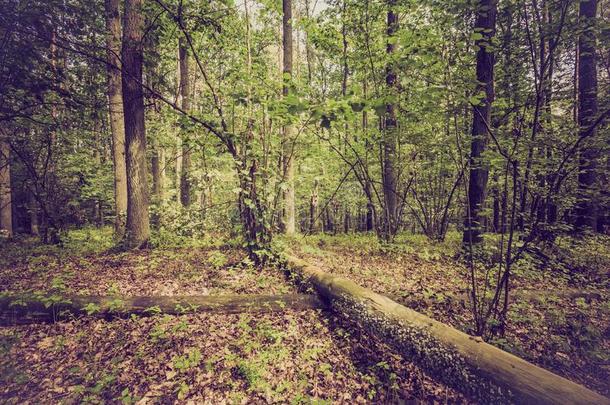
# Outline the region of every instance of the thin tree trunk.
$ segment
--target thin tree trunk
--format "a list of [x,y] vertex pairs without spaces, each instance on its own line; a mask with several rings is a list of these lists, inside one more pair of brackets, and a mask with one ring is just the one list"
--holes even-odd
[[[383,236],[387,240],[391,240],[395,234],[397,229],[397,186],[396,159],[398,136],[396,113],[394,103],[388,103],[386,106],[385,122],[382,141],[383,165],[382,178],[385,206],[384,217],[385,219]],[[387,25],[387,37],[386,52],[390,59],[395,52],[396,46],[395,39],[395,35],[398,30],[398,17],[394,10],[396,4],[396,0],[388,0]],[[391,60],[386,67],[386,85],[389,92],[395,95],[397,84],[397,76]]]
[[[306,31],[305,42],[306,58],[308,78],[308,82],[311,86],[312,82],[313,57],[313,50],[311,45],[311,41],[309,37],[309,33]],[[311,16],[310,4],[310,0],[305,0],[305,11],[306,17],[308,20]]]
[[31,185],[30,185],[27,191],[28,199],[28,212],[30,220],[30,234],[36,236],[40,235],[39,234],[38,207],[38,203],[34,194],[35,191]]
[[[51,114],[52,124],[48,133],[46,148],[46,159],[47,163],[45,166],[40,189],[38,194],[42,217],[40,233],[40,239],[42,243],[47,244],[47,243],[56,244],[60,242],[59,231],[59,223],[53,218],[54,212],[53,201],[54,195],[53,190],[56,185],[55,160],[55,147],[58,128],[61,126],[60,117],[56,102],[52,102],[51,107]],[[49,54],[51,66],[52,78],[60,88],[64,87],[59,73],[58,66],[57,34],[54,28],[51,34],[51,43],[49,49]]]
[[497,0],[480,0],[478,5],[475,31],[483,36],[475,42],[478,49],[476,57],[476,77],[478,82],[477,91],[484,92],[484,97],[478,104],[473,106],[473,119],[471,149],[469,161],[470,171],[469,179],[468,196],[464,226],[463,243],[478,243],[482,241],[482,211],[484,206],[488,176],[488,166],[481,158],[486,148],[488,135],[487,127],[490,123],[491,107],[494,97],[494,66],[495,60],[493,49],[489,46],[495,33]]
[[318,180],[314,180],[314,185],[311,197],[310,204],[310,214],[309,233],[316,233],[319,229],[319,212],[318,207],[319,199],[318,192],[319,184]]
[[[579,16],[580,23],[585,26],[579,38],[578,69],[578,92],[579,96],[578,123],[581,137],[595,119],[598,112],[597,89],[596,41],[594,28],[597,11],[597,0],[580,1]],[[598,212],[597,202],[594,195],[596,182],[597,161],[599,157],[595,145],[589,145],[584,147],[579,156],[578,191],[578,200],[576,211],[575,225],[578,230],[595,230]],[[589,140],[595,140],[596,136],[596,130],[589,136]]]
[[[180,80],[181,109],[188,112],[190,109],[190,93],[188,56],[186,40],[182,37],[179,38],[179,58]],[[184,140],[185,130],[183,127],[182,134],[183,137],[181,150],[182,158],[182,165],[179,178],[180,180],[180,199],[181,203],[184,207],[188,207],[191,202],[190,170],[191,160],[189,144]]]
[[[372,231],[375,227],[375,214],[371,186],[371,179],[368,172],[368,153],[370,145],[368,138],[368,117],[367,110],[363,108],[362,115],[362,126],[366,141],[365,142],[365,164],[363,168],[364,174],[364,184],[363,191],[367,199],[365,231]],[[363,88],[364,98],[367,99],[367,84],[366,80],[363,84]]]
[[142,0],[126,0],[123,28],[122,59],[123,65],[122,85],[125,133],[126,137],[126,162],[128,198],[125,243],[125,248],[141,248],[147,246],[150,235],[150,231],[148,211],[148,189],[146,155],[146,143],[144,105],[142,82],[143,52],[143,45],[142,41],[144,22],[142,11]]
[[[293,143],[294,131],[294,127],[290,124],[286,124],[283,129],[282,149],[283,155],[283,166],[286,185],[286,189],[284,193],[284,209],[283,222],[285,233],[289,235],[294,234],[296,230],[295,188],[294,181],[294,147]],[[293,58],[292,19],[292,0],[283,0],[283,96],[286,97],[289,93],[289,82],[292,78]]]
[[[95,141],[94,152],[94,159],[97,170],[99,170],[102,166],[102,154],[100,149],[102,148],[100,136],[100,121],[96,116],[94,126],[94,137]],[[93,219],[96,227],[104,227],[103,208],[103,204],[101,199],[97,198],[94,202],[94,214]]]
[[12,210],[12,198],[11,193],[12,189],[11,185],[10,166],[10,147],[8,141],[4,139],[0,139],[0,234],[5,237],[11,238],[13,235]]
[[493,227],[492,231],[497,234],[500,230],[500,199],[499,180],[499,176],[496,174],[494,174],[493,179],[494,184],[493,189]]
[[[553,81],[555,58],[553,52],[550,55],[548,80],[546,81],[545,92],[545,124],[547,136],[547,139],[553,140],[552,115]],[[555,223],[557,219],[557,205],[553,195],[548,195],[545,202],[546,218],[548,224],[551,225]],[[549,6],[545,0],[544,16],[546,24],[552,24],[552,15],[549,9]],[[553,155],[552,148],[547,145],[546,152],[546,157],[547,161],[552,161]],[[550,186],[552,182],[552,174],[548,174],[546,178],[546,184]],[[550,50],[551,48],[551,38],[548,38],[545,46]]]
[[[175,168],[174,187],[176,203],[181,201],[181,192],[180,185],[183,162],[182,155],[182,135],[179,131],[176,138],[176,140],[174,152]],[[176,81],[179,84],[176,88],[176,97],[178,101],[178,105],[182,106],[182,96],[180,84],[181,82],[180,57],[180,46],[178,46],[177,60]],[[176,123],[177,127],[179,124],[179,120]]]
[[151,159],[152,185],[152,195],[151,202],[156,205],[156,209],[153,212],[151,216],[151,222],[153,227],[156,228],[159,226],[160,220],[160,208],[162,200],[161,175],[161,167],[159,146],[155,140],[153,140],[153,145],[152,147],[153,151]]
[[162,180],[161,153],[160,148],[157,143],[153,142],[153,153],[151,159],[151,166],[153,186],[152,188],[153,200],[157,202],[157,203],[161,202],[162,196]]
[[112,137],[112,147],[114,167],[115,216],[115,233],[118,238],[122,238],[125,232],[127,208],[127,182],[125,148],[125,135],[122,98],[120,60],[121,47],[120,42],[121,30],[119,10],[119,0],[105,0],[106,12],[106,40],[108,65],[107,76],[107,93],[109,106],[110,126]]

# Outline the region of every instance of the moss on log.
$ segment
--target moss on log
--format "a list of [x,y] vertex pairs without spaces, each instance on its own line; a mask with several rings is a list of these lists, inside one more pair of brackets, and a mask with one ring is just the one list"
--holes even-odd
[[311,285],[328,303],[335,310],[392,345],[406,358],[417,363],[433,377],[484,403],[572,404],[610,404],[610,400],[584,387],[530,363],[484,342],[480,338],[471,336],[401,305],[390,299],[360,286],[346,278],[330,275],[300,259],[292,256],[287,256],[287,270],[293,274],[298,281]]
[[30,295],[13,295],[0,297],[0,325],[10,325],[60,321],[82,316],[93,316],[107,318],[130,316],[132,314],[139,315],[168,314],[177,315],[196,312],[210,312],[233,313],[250,311],[255,312],[282,311],[286,309],[301,310],[323,308],[324,304],[315,295],[295,294],[273,295],[228,295],[206,296],[151,296],[131,297],[109,296],[49,296],[29,294]]

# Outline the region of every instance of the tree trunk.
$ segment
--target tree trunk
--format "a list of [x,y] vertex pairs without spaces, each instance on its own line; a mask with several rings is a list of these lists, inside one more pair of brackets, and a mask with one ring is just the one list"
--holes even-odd
[[344,219],[344,233],[348,233],[350,232],[352,227],[352,223],[351,210],[347,207],[345,208]]
[[0,139],[0,234],[5,237],[12,238],[13,234],[12,213],[12,206],[10,164],[10,147],[8,141],[4,139]]
[[[581,136],[594,121],[598,112],[597,88],[596,40],[595,35],[595,22],[597,11],[597,0],[580,1],[579,16],[580,23],[584,26],[578,42],[579,49],[578,58],[578,95],[579,100],[578,115],[579,135]],[[599,156],[596,146],[592,144],[596,137],[596,130],[588,138],[588,142],[580,152],[579,161],[578,186],[578,199],[575,222],[576,229],[580,231],[596,229],[598,210],[595,194],[597,161]]]
[[500,230],[500,190],[499,177],[496,172],[493,177],[493,221],[492,225],[493,227],[492,231],[497,234]]
[[[94,158],[96,170],[100,171],[104,163],[103,158],[103,145],[101,139],[101,121],[100,117],[95,116],[94,120],[94,139],[95,143],[94,150]],[[96,227],[100,228],[104,226],[104,215],[103,202],[99,195],[94,201],[94,213],[93,220]]]
[[[546,83],[545,96],[545,124],[548,135],[548,139],[553,139],[552,115],[553,82],[555,59],[554,54],[551,53],[550,58],[548,79]],[[546,183],[549,187],[549,191],[545,203],[547,224],[551,225],[555,224],[557,220],[557,209],[556,196],[552,195],[552,191],[550,188],[552,183],[553,175],[549,173],[546,179]],[[549,9],[547,2],[545,2],[544,16],[546,24],[553,24],[552,15]],[[553,151],[551,147],[547,145],[546,152],[546,158],[548,162],[552,161],[553,155]],[[546,47],[551,51],[552,43],[552,38],[547,38]]]
[[[242,294],[238,295],[192,296],[67,296],[63,302],[48,304],[49,297],[17,296],[6,296],[0,297],[0,324],[5,326],[71,320],[76,316],[85,316],[100,317],[110,319],[116,317],[126,317],[130,315],[148,316],[159,314],[181,315],[187,313],[211,312],[216,313],[273,312],[282,312],[286,310],[303,310],[322,309],[327,306],[315,295],[297,294],[267,295]],[[20,305],[13,305],[16,301]]]
[[[290,235],[296,232],[295,186],[294,183],[294,147],[293,141],[294,133],[294,128],[292,124],[288,123],[283,126],[283,135],[282,144],[284,180],[286,184],[286,188],[284,192],[284,206],[283,225],[286,234]],[[283,96],[286,97],[289,93],[289,86],[292,75],[293,56],[292,21],[292,0],[283,0]]]
[[[370,147],[370,143],[368,139],[368,126],[369,128],[367,110],[363,108],[362,115],[362,127],[365,138],[365,163],[363,166],[364,179],[363,177],[363,191],[367,199],[366,212],[366,216],[365,231],[372,231],[375,227],[375,215],[372,191],[371,180],[368,170],[368,155]],[[363,84],[363,91],[365,99],[367,98],[367,84],[366,80]]]
[[162,193],[162,177],[161,170],[162,172],[161,161],[161,154],[159,145],[154,143],[153,148],[153,152],[151,160],[151,166],[153,186],[152,188],[153,200],[158,203],[161,201]]
[[473,106],[473,119],[471,149],[469,161],[470,171],[469,179],[468,196],[464,226],[463,243],[480,243],[482,239],[482,211],[484,206],[488,176],[488,165],[481,159],[487,145],[488,131],[487,127],[490,123],[491,107],[494,97],[494,69],[495,57],[490,44],[495,33],[497,0],[480,0],[478,5],[475,32],[482,36],[474,43],[478,48],[476,59],[476,77],[478,82],[477,93],[483,92],[484,96],[479,103]]
[[378,336],[398,350],[408,360],[420,365],[431,376],[484,403],[563,404],[610,404],[610,400],[584,387],[539,367],[482,341],[480,337],[473,337],[397,303],[389,298],[362,287],[348,279],[325,273],[321,269],[293,256],[287,256],[287,269],[297,280],[301,280],[309,287],[313,287],[322,298],[329,303],[330,307],[360,328]]
[[154,229],[159,228],[160,220],[160,209],[162,201],[162,191],[161,168],[161,154],[157,142],[153,140],[151,163],[152,181],[152,194],[151,203],[155,205],[155,209],[151,215],[151,223]]
[[[191,160],[189,144],[185,138],[186,129],[182,127],[182,140],[181,151],[178,152],[182,154],[182,165],[179,178],[180,180],[180,201],[183,207],[188,207],[191,202],[190,172]],[[181,36],[179,39],[179,59],[180,81],[181,109],[188,112],[190,109],[190,96],[189,73],[188,53],[186,40]]]
[[[387,240],[391,240],[395,234],[397,229],[397,210],[398,206],[397,201],[397,177],[396,168],[397,160],[396,151],[398,139],[397,121],[394,103],[387,103],[382,141],[383,163],[382,177],[384,200],[385,204],[384,211],[384,225],[383,237]],[[396,4],[396,0],[388,0],[387,25],[387,38],[386,51],[388,58],[392,58],[396,48],[396,39],[395,35],[398,30],[398,17],[394,10]],[[386,84],[388,91],[392,96],[396,96],[397,78],[392,61],[389,59],[386,69]]]
[[311,196],[310,205],[310,210],[309,233],[316,233],[319,229],[319,211],[318,207],[319,201],[319,184],[318,180],[314,180],[314,185]]
[[108,65],[107,70],[107,92],[109,107],[110,127],[112,135],[114,170],[115,214],[115,234],[121,239],[125,232],[127,209],[127,182],[125,148],[125,134],[122,99],[121,78],[121,68],[120,53],[121,49],[120,40],[121,30],[119,10],[119,0],[105,0],[106,11],[106,40]]
[[[37,195],[41,210],[41,216],[40,239],[42,243],[58,244],[60,241],[60,229],[61,225],[57,219],[54,205],[55,189],[57,182],[55,154],[57,139],[57,133],[62,124],[60,115],[55,97],[58,97],[57,92],[49,92],[47,102],[51,101],[50,115],[53,123],[50,127],[46,143],[46,154],[45,158],[48,163],[38,182],[39,189]],[[49,54],[52,79],[61,90],[65,87],[58,69],[58,51],[56,43],[57,39],[56,29],[54,28],[51,34],[51,43],[49,47]]]
[[128,198],[125,243],[125,248],[141,248],[147,246],[150,235],[148,208],[148,192],[144,103],[142,83],[143,51],[143,45],[142,41],[144,22],[142,11],[142,0],[126,0],[123,29],[122,57],[123,67],[122,83],[124,118],[126,141],[126,162]]
[[38,208],[38,203],[36,197],[34,193],[33,186],[30,185],[27,191],[28,199],[27,206],[28,204],[28,212],[30,220],[30,234],[35,236],[39,236],[39,231]]
[[[307,70],[308,76],[308,84],[312,85],[313,62],[313,51],[311,43],[311,39],[309,37],[309,32],[306,31],[305,43],[306,55]],[[305,12],[307,19],[311,18],[310,0],[304,0]]]

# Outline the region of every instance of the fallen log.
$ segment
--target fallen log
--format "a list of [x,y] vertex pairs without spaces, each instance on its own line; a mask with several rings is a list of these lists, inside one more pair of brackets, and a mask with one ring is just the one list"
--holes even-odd
[[289,256],[286,259],[287,269],[298,281],[312,286],[331,308],[391,344],[407,359],[418,364],[433,377],[484,403],[570,404],[610,404],[610,400],[586,388],[484,342],[480,338],[471,336],[399,304],[386,297],[366,289],[346,278],[331,275],[297,257]]
[[158,314],[165,314],[178,315],[196,312],[216,312],[225,313],[282,311],[286,309],[301,310],[323,308],[324,304],[316,295],[296,294],[272,295],[227,295],[205,296],[142,296],[138,297],[100,296],[50,296],[27,294],[23,295],[0,296],[0,325],[6,326],[11,325],[61,321],[83,316],[92,316],[105,318],[124,317],[134,314],[142,316]]

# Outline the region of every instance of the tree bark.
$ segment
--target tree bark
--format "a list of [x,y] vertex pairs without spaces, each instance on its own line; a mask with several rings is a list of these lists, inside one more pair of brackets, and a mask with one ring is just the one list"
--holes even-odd
[[162,195],[162,177],[161,170],[162,172],[161,161],[161,153],[159,145],[153,143],[153,153],[151,159],[151,166],[153,186],[152,189],[153,201],[160,202]]
[[[394,103],[386,103],[386,110],[382,142],[383,162],[382,179],[384,199],[385,204],[384,211],[384,225],[383,237],[387,240],[391,240],[397,231],[397,212],[398,208],[397,197],[397,171],[395,166],[397,163],[397,149],[398,135],[396,113]],[[387,15],[387,37],[386,52],[389,59],[386,66],[386,86],[391,96],[396,96],[397,78],[392,59],[396,49],[395,35],[398,30],[398,17],[394,9],[396,5],[396,0],[388,0],[387,4],[388,8]]]
[[[580,23],[584,26],[578,41],[579,52],[578,57],[578,90],[579,100],[578,115],[579,135],[581,136],[594,121],[598,111],[597,88],[596,38],[594,29],[597,10],[597,0],[590,0],[586,1],[580,1],[579,14]],[[596,129],[589,137],[589,143],[581,150],[579,158],[578,189],[578,199],[575,222],[576,229],[580,231],[596,229],[598,206],[595,196],[597,162],[599,155],[595,145],[590,144],[596,140]]]
[[[314,58],[313,51],[311,43],[312,42],[309,36],[309,32],[306,31],[305,43],[306,55],[307,70],[308,76],[308,82],[311,86],[312,83]],[[307,19],[311,18],[310,0],[304,0],[305,12]]]
[[32,185],[30,185],[27,190],[28,200],[27,204],[28,206],[28,212],[30,220],[30,234],[35,236],[39,236],[39,231],[38,208],[38,203]]
[[477,93],[484,93],[483,97],[480,102],[473,106],[473,119],[471,148],[469,160],[470,172],[469,179],[468,196],[464,226],[463,243],[480,243],[482,239],[483,218],[481,213],[484,207],[488,177],[488,166],[483,160],[482,156],[486,148],[491,114],[491,107],[494,97],[494,69],[495,57],[490,43],[495,35],[497,0],[480,0],[478,4],[475,32],[481,36],[475,43],[478,48],[476,58]]
[[[553,53],[550,54],[548,80],[546,81],[545,94],[545,121],[546,131],[548,135],[548,139],[553,139],[552,116],[553,84],[555,57]],[[553,176],[550,172],[546,178],[546,183],[549,187],[549,194],[546,198],[545,204],[547,224],[552,225],[556,223],[557,219],[557,207],[556,196],[552,195],[552,191],[550,191]],[[544,5],[544,20],[546,24],[552,24],[552,14],[549,9],[549,6],[545,0]],[[548,161],[552,161],[553,155],[553,151],[551,147],[547,145],[546,152],[546,158]],[[552,39],[548,38],[546,41],[546,48],[550,50],[552,46]]]
[[151,203],[155,205],[155,208],[151,216],[150,222],[156,230],[159,226],[160,222],[160,209],[162,202],[163,193],[162,189],[161,160],[161,155],[160,148],[156,140],[153,140],[151,161],[152,183],[152,188]]
[[[187,207],[191,204],[191,189],[189,175],[190,177],[191,158],[189,144],[185,140],[186,129],[182,128],[182,134],[181,150],[182,158],[180,174],[180,199],[182,206]],[[179,37],[179,57],[181,108],[186,112],[190,111],[190,100],[189,69],[187,45],[185,38]]]
[[123,28],[122,59],[123,65],[122,85],[125,133],[126,137],[126,158],[127,186],[128,196],[126,230],[124,242],[126,248],[142,248],[148,245],[150,233],[148,210],[148,190],[146,149],[145,116],[142,82],[143,52],[143,35],[144,21],[142,11],[142,0],[126,0]]
[[[285,233],[289,235],[296,233],[296,219],[295,196],[294,173],[294,146],[293,142],[294,134],[294,126],[290,123],[286,123],[283,128],[282,150],[284,179],[286,186],[284,193],[284,197],[283,224]],[[292,10],[292,0],[283,0],[283,80],[283,96],[287,97],[290,91],[289,85],[292,77],[293,59]]]
[[[366,139],[365,142],[365,153],[363,169],[363,191],[367,200],[366,209],[366,216],[365,231],[373,231],[375,227],[375,207],[373,202],[373,198],[371,182],[371,178],[368,171],[368,156],[370,147],[370,143],[368,137],[369,122],[368,117],[367,110],[363,108],[362,115],[362,129]],[[364,80],[363,87],[363,91],[365,99],[367,98],[367,82]]]
[[0,139],[0,234],[5,237],[12,238],[13,234],[12,211],[12,200],[11,191],[12,193],[10,170],[10,146],[7,140],[3,139]]
[[119,6],[119,0],[105,0],[107,61],[108,61],[107,76],[107,93],[109,109],[110,126],[112,137],[114,172],[115,212],[115,233],[118,238],[122,238],[125,232],[127,209],[127,181],[125,147],[125,134],[122,99],[121,78],[121,63],[120,59],[121,45],[120,41],[121,33]]
[[315,233],[319,231],[319,210],[318,206],[319,202],[319,184],[318,179],[314,180],[314,184],[311,196],[310,203],[309,233]]
[[108,318],[128,316],[132,314],[142,316],[161,314],[181,315],[187,313],[211,312],[220,313],[263,312],[282,312],[287,309],[298,310],[325,309],[325,304],[314,295],[297,294],[267,295],[239,294],[239,295],[201,296],[122,296],[69,296],[60,302],[49,305],[49,297],[17,296],[0,297],[0,325],[30,324],[34,323],[53,322],[71,319],[75,316],[90,316]]
[[492,230],[495,234],[500,232],[500,215],[501,217],[500,208],[500,193],[499,176],[496,174],[494,174],[493,179],[494,184],[493,189],[493,213]]

